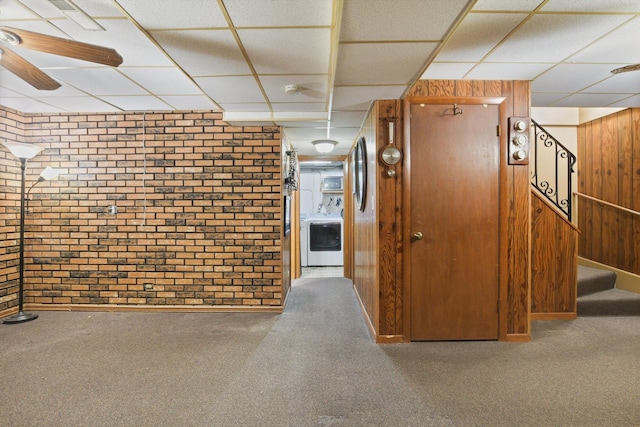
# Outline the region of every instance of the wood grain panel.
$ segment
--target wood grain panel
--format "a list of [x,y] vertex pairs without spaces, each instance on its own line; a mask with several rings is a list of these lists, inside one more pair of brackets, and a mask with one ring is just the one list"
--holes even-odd
[[[633,157],[631,133],[631,110],[624,110],[618,113],[617,127],[618,163],[618,205],[631,209],[633,202],[633,194],[632,190],[633,176]],[[617,251],[619,258],[618,266],[630,266],[633,262],[633,239],[629,238],[633,232],[633,215],[619,210],[618,215],[619,227],[617,236],[618,238],[618,246]]]
[[[612,115],[603,118],[601,122],[602,166],[602,190],[601,199],[614,204],[619,204],[618,197],[618,190],[619,186],[618,177],[618,154],[617,115]],[[606,265],[618,266],[618,233],[619,229],[618,210],[605,206],[602,210],[602,259]]]
[[[640,130],[640,109],[635,108],[626,110],[578,126],[578,137],[579,155],[583,162],[579,167],[579,182],[581,193],[634,210],[640,210]],[[579,254],[588,259],[635,273],[640,275],[640,218],[598,202],[580,199],[579,222],[581,233],[579,239]]]
[[[501,138],[501,159],[500,174],[501,190],[500,213],[501,220],[500,237],[500,267],[501,273],[500,284],[500,339],[515,341],[529,340],[530,336],[530,242],[530,186],[527,167],[519,166],[515,167],[507,164],[506,142],[506,131]],[[529,86],[528,82],[470,81],[472,97],[505,97],[504,115],[501,111],[501,128],[507,129],[506,117],[514,115],[529,116]],[[452,96],[451,88],[458,82],[428,81],[418,81],[408,94],[407,103],[414,97],[439,96]],[[406,209],[409,201],[405,201],[402,208]],[[406,249],[403,256],[409,256]],[[403,186],[403,191],[407,191],[407,186]],[[405,332],[407,318],[405,313]],[[410,147],[410,140],[405,143]],[[405,307],[407,298],[405,294]]]
[[[578,175],[578,192],[587,193],[585,188],[586,182],[586,176],[584,170],[586,163],[585,126],[578,126],[577,131],[577,163],[576,168]],[[586,230],[586,211],[584,201],[574,197],[575,202],[577,203],[578,227],[581,230]],[[579,253],[584,254],[587,246],[585,239],[579,239]]]
[[473,96],[473,81],[469,80],[458,80],[456,82],[454,95],[457,96],[464,97]]
[[574,226],[562,217],[534,190],[532,195],[532,314],[533,318],[556,319],[564,319],[574,317],[576,313],[577,283],[577,238],[578,232]]

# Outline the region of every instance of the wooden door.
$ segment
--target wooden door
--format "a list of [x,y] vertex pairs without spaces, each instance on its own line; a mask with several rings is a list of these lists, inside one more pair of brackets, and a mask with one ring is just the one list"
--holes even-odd
[[411,105],[410,134],[411,151],[410,156],[411,235],[422,233],[421,240],[413,236],[411,245],[410,334],[412,340],[477,340],[498,338],[499,240],[499,159],[500,145],[497,129],[499,122],[499,105],[461,105],[463,113],[454,115],[452,105]]

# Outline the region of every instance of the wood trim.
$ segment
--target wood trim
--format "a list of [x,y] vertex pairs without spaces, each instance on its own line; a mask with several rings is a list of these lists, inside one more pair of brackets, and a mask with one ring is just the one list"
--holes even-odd
[[631,209],[625,208],[616,204],[610,203],[595,197],[589,196],[585,194],[578,192],[574,192],[573,194],[596,202],[605,205],[630,213],[636,215],[640,215],[640,212]]
[[568,313],[559,312],[561,313],[531,313],[531,320],[573,320],[577,318],[577,313],[574,312]]
[[[538,189],[532,186],[531,191],[532,195],[536,197],[557,213],[559,218],[563,220],[569,226],[579,233],[580,231],[578,227],[566,218],[565,213],[563,212],[547,200],[541,193]],[[575,196],[579,193],[574,192]]]
[[507,334],[505,338],[505,341],[510,342],[530,342],[531,340],[531,335],[529,334]]
[[365,322],[368,328],[371,335],[377,343],[377,338],[378,336],[375,329],[371,319],[368,314],[365,306],[358,292],[357,286],[353,285],[353,290],[356,296],[359,305],[364,317]]
[[123,305],[101,304],[49,304],[27,303],[24,310],[41,311],[69,311],[100,312],[178,312],[199,313],[232,312],[262,312],[281,313],[285,310],[283,306],[243,306],[239,305],[221,306],[174,305],[153,306],[143,305]]
[[[410,96],[405,99],[403,104],[404,108],[403,114],[404,138],[403,184],[404,188],[402,221],[404,225],[403,236],[403,273],[404,277],[403,290],[403,324],[402,333],[409,342],[411,338],[411,303],[410,299],[411,289],[411,241],[408,237],[411,233],[410,227],[411,223],[411,121],[410,113],[411,105],[418,104],[451,104],[474,105],[490,104],[499,106],[499,116],[498,121],[502,129],[507,129],[508,110],[506,105],[509,97],[505,96],[489,96],[467,97],[445,96]],[[507,186],[507,137],[506,132],[501,132],[500,140],[499,191],[499,246],[498,301],[499,312],[498,329],[498,340],[508,340],[508,299],[509,271],[508,248],[509,222],[509,194]]]
[[410,342],[407,337],[406,337],[402,335],[379,335],[378,337],[377,335],[375,342],[379,344],[391,344],[406,343]]

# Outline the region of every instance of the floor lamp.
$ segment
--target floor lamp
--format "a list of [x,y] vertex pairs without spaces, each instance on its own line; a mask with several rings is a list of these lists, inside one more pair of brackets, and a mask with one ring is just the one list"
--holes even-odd
[[[3,323],[11,324],[27,322],[36,319],[39,315],[32,313],[26,313],[23,311],[24,293],[24,248],[25,190],[26,168],[27,160],[32,159],[45,148],[37,145],[6,141],[1,143],[15,156],[20,159],[22,176],[21,181],[20,212],[20,226],[19,247],[20,251],[19,266],[19,288],[18,292],[19,302],[19,312],[4,319]],[[51,168],[47,168],[43,173],[38,180],[30,189],[39,182],[54,178],[58,174]]]

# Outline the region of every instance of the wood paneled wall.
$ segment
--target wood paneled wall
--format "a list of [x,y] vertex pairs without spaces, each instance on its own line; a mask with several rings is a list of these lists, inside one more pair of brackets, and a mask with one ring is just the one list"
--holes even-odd
[[[367,141],[368,163],[367,204],[364,213],[354,209],[354,246],[353,250],[354,266],[353,282],[377,342],[407,341],[403,318],[406,301],[404,277],[404,248],[402,215],[403,179],[402,165],[396,166],[397,178],[389,178],[386,174],[387,168],[379,163],[379,150],[388,143],[387,124],[390,117],[396,120],[396,143],[403,151],[409,142],[402,139],[404,115],[399,100],[375,102],[361,132]],[[528,166],[507,166],[506,131],[501,138],[501,189],[504,193],[500,208],[501,223],[500,338],[514,341],[530,339],[530,187]],[[530,86],[526,81],[438,81],[418,81],[407,96],[414,97],[505,97],[506,117],[501,118],[501,128],[506,129],[508,116],[529,116]]]
[[[578,126],[578,184],[579,192],[631,210],[640,211],[640,109],[632,108]],[[579,239],[579,256],[640,275],[640,216],[635,215],[585,198],[578,198],[578,222],[581,233]]]
[[578,230],[561,216],[534,190],[532,194],[532,234],[531,238],[532,250],[531,254],[532,272],[531,286],[532,290],[532,302],[531,306],[532,318],[537,319],[568,319],[575,318],[577,314],[577,246]]
[[500,318],[499,335],[500,339],[516,341],[530,339],[530,193],[529,167],[521,165],[508,165],[507,142],[508,116],[530,116],[530,81],[487,81],[465,80],[421,80],[415,84],[408,96],[413,97],[504,97],[505,117],[501,117],[500,127],[505,130],[501,135],[500,189],[502,193],[500,211],[501,220],[500,239]]

